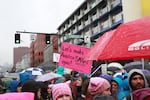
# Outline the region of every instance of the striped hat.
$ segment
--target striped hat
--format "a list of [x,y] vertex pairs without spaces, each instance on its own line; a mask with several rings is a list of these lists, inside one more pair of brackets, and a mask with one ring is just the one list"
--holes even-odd
[[53,90],[52,91],[53,100],[55,100],[60,96],[65,95],[69,95],[72,99],[72,93],[70,88],[68,84],[66,83],[59,83],[57,84],[52,85],[49,87]]

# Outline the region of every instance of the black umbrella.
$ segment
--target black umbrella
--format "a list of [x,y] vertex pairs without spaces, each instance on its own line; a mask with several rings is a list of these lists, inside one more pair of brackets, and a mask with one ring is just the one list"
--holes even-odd
[[145,69],[150,71],[150,65],[146,64],[144,64],[144,67],[142,63],[143,62],[131,62],[129,63],[124,66],[124,69],[128,72],[132,69]]

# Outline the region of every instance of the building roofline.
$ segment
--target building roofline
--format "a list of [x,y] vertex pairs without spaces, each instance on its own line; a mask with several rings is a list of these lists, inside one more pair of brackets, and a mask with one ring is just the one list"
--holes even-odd
[[57,29],[58,31],[62,25],[70,18],[71,18],[73,14],[77,12],[82,6],[83,5],[88,1],[86,0],[84,0],[72,13],[62,22],[63,23],[59,25]]

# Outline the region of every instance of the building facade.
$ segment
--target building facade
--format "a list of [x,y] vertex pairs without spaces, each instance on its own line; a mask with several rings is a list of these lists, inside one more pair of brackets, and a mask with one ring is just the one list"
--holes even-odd
[[[118,27],[120,24],[146,16],[150,16],[150,1],[148,0],[85,0],[72,14],[65,19],[63,23],[59,25],[58,30],[58,34],[61,35],[59,42],[59,46],[60,48],[61,47],[61,43],[63,42],[67,42],[72,44],[81,45],[87,47],[92,47],[101,35],[110,30],[112,30]],[[72,36],[73,35],[78,35],[82,37],[80,38],[75,38],[77,37],[71,38],[69,38],[68,35]],[[150,59],[145,59],[146,62],[150,62]],[[96,66],[98,65],[94,65],[92,66]],[[59,51],[60,51],[60,49],[59,47]]]
[[53,53],[58,53],[58,40],[59,36],[57,35],[51,35],[51,43],[49,45],[48,44],[44,50],[44,63],[49,62],[49,63],[53,63]]
[[[91,47],[97,40],[101,35],[110,30],[112,30],[119,26],[121,24],[125,22],[130,21],[134,19],[140,18],[143,16],[142,11],[143,0],[100,0],[86,0],[67,18],[58,28],[58,34],[62,35],[61,36],[59,43],[59,46],[61,46],[61,43],[64,42],[68,42],[73,44],[82,45],[87,47]],[[80,38],[69,38],[65,35],[79,35],[82,37]],[[133,6],[135,7],[133,10]]]
[[33,67],[35,66],[34,61],[34,57],[35,59],[34,54],[34,47],[35,41],[32,41],[30,45],[30,66]]
[[21,62],[23,56],[29,53],[30,51],[29,47],[17,47],[13,49],[13,53],[14,51],[13,55],[13,59],[14,59],[13,63],[14,67],[16,67],[16,63],[19,62]]
[[35,41],[31,41],[33,42],[30,44],[30,67],[36,67],[42,65],[44,65],[44,63],[53,63],[53,53],[56,52],[54,53],[58,52],[58,35],[54,33],[53,34],[51,33],[53,35],[50,35],[50,42],[51,40],[50,44],[46,44],[45,38],[45,34],[37,34]]
[[44,49],[46,46],[45,39],[45,35],[43,34],[37,34],[36,37],[35,41],[32,41],[31,45],[30,43],[30,64],[31,66],[29,67],[36,67],[42,63],[44,62]]

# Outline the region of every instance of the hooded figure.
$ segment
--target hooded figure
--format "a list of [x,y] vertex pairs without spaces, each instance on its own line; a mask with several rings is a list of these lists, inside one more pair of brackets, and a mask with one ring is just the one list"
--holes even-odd
[[62,75],[64,74],[64,67],[60,66],[56,69],[56,73]]
[[[112,92],[112,95],[118,99],[116,100],[121,100],[127,95],[124,94],[123,85],[123,80],[117,77],[116,77],[112,79],[111,84],[113,82],[117,83],[118,86],[116,87],[118,87],[116,91]],[[113,87],[113,86],[112,85],[112,87]]]
[[[137,90],[139,89],[146,88],[148,87],[148,83],[146,78],[143,72],[141,71],[143,70],[137,69],[134,69],[130,70],[130,71],[128,75],[129,84],[129,88],[132,93]],[[123,99],[124,100],[135,100],[133,98],[134,96],[133,95],[135,94],[130,94],[130,95]]]
[[10,91],[12,92],[16,92],[18,84],[19,84],[19,81],[17,80],[12,80],[10,83]]
[[144,84],[143,88],[148,87],[148,83],[146,78],[142,71],[139,69],[133,69],[129,72],[128,76],[129,84],[130,91],[132,92],[137,89],[134,89],[133,84],[132,85],[131,81],[135,75],[139,75],[142,76],[143,80],[144,78]]
[[24,84],[25,81],[30,79],[30,74],[26,72],[22,73],[19,74],[21,84]]

